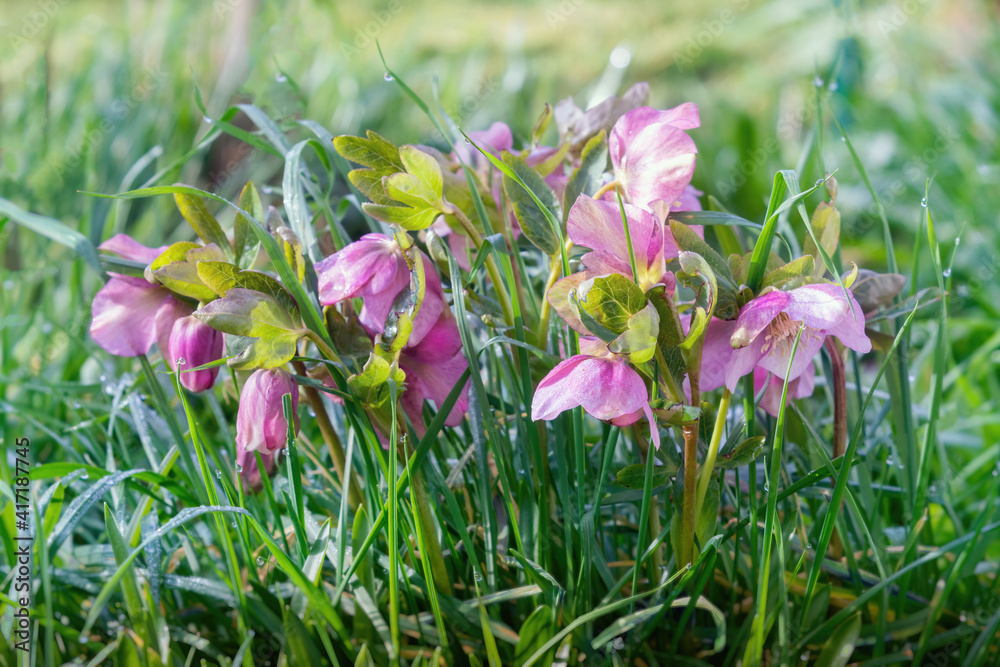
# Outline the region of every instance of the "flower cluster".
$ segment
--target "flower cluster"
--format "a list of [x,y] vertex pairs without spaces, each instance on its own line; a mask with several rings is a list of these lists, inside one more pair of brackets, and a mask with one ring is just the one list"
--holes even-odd
[[[286,446],[290,427],[282,398],[289,393],[296,431],[300,390],[306,395],[339,467],[337,434],[324,410],[336,403],[352,415],[352,424],[366,417],[387,445],[390,432],[427,434],[426,409],[447,410],[443,425],[458,428],[469,411],[469,361],[474,351],[464,349],[460,326],[519,345],[550,361],[542,377],[524,397],[533,421],[551,421],[577,406],[596,419],[647,433],[658,448],[662,426],[680,426],[691,443],[684,456],[695,456],[702,394],[721,389],[725,405],[747,375],[764,411],[778,415],[786,383],[788,400],[810,396],[816,383],[815,361],[820,352],[871,351],[864,319],[872,304],[860,302],[850,289],[858,271],[838,276],[832,262],[839,225],[833,180],[807,229],[802,257],[783,257],[772,251],[775,215],[764,222],[758,239],[744,247],[745,233],[727,235],[728,258],[706,237],[705,224],[750,228],[753,224],[726,213],[701,211],[700,192],[691,185],[698,151],[690,132],[700,127],[699,109],[692,102],[664,110],[642,105],[649,87],[640,85],[585,112],[567,100],[547,110],[519,149],[509,126],[500,121],[445,150],[419,145],[396,146],[377,134],[336,137],[334,148],[356,166],[349,181],[370,200],[362,205],[372,231],[322,257],[311,230],[289,229],[272,208],[270,230],[261,223],[264,209],[256,188],[248,183],[231,233],[226,233],[196,195],[175,194],[179,210],[202,240],[150,249],[121,234],[100,246],[133,273],[114,273],[93,300],[92,338],[109,353],[125,357],[148,354],[156,342],[166,365],[188,392],[211,390],[225,356],[240,395],[235,446],[245,485],[257,489]],[[547,279],[518,262],[498,262],[505,251],[531,257],[532,266],[551,267]],[[451,306],[464,298],[468,321],[459,323]],[[511,397],[490,396],[499,405]]]

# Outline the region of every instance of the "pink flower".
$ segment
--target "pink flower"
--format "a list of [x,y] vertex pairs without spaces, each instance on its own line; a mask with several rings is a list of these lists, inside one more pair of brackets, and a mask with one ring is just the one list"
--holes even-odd
[[[767,388],[758,405],[771,415],[777,417],[779,412],[782,392],[784,383],[784,377],[769,373],[759,367],[754,370],[754,389],[755,395],[760,393],[766,381]],[[812,394],[815,382],[815,370],[814,365],[810,364],[801,375],[789,381],[786,404],[790,404],[793,399],[807,397]]]
[[[584,337],[580,339],[581,353],[559,363],[538,385],[532,403],[532,421],[552,420],[564,411],[580,406],[593,417],[620,425],[634,424],[644,413],[652,426],[654,422],[648,400],[648,393],[643,379],[624,359],[610,352],[606,344],[595,338]],[[654,425],[652,431],[654,442],[659,445],[658,433]]]
[[[259,490],[262,486],[262,475],[257,463],[254,451],[248,451],[238,447],[236,457],[236,463],[245,487],[255,491]],[[263,463],[268,474],[272,474],[276,467],[276,453],[265,452],[260,453],[262,463]]]
[[671,109],[660,112],[650,107],[639,107],[625,114],[617,121],[609,137],[609,148],[615,179],[623,186],[628,202],[651,211],[654,202],[663,202],[671,208],[676,208],[694,173],[697,150],[694,141],[683,131],[701,126],[697,106],[690,102]]
[[[487,130],[468,132],[469,138],[479,146],[497,157],[504,151],[511,151],[513,144],[513,138],[512,133],[508,125],[502,122],[494,122]],[[454,150],[464,163],[472,165],[478,168],[489,165],[488,161],[478,150],[463,141],[455,144]]]
[[[845,296],[843,289],[834,284],[809,284],[789,291],[771,291],[744,304],[736,321],[712,320],[705,338],[700,386],[705,392],[725,385],[733,391],[740,377],[755,371],[755,383],[762,387],[764,380],[757,377],[757,368],[783,383],[787,371],[789,381],[803,378],[794,388],[790,387],[789,396],[801,397],[812,391],[812,376],[802,377],[808,372],[827,335],[836,336],[845,346],[862,353],[871,351],[871,343],[864,331],[864,316],[859,305],[852,295]],[[802,332],[790,372],[788,366],[796,335],[803,324],[806,329]],[[775,397],[774,406],[780,401]]]
[[[632,278],[632,273],[628,245],[618,203],[581,196],[570,210],[567,221],[567,234],[574,244],[593,249],[580,258],[587,270],[563,278],[551,287],[546,296],[551,306],[569,325],[580,333],[588,334],[569,303],[569,293],[589,278],[616,273]],[[678,252],[670,231],[650,212],[629,204],[624,204],[635,258],[639,287],[644,291],[659,283],[671,288],[674,284],[673,275],[666,272],[666,260],[676,257]]]
[[[381,333],[396,297],[410,284],[410,273],[402,250],[393,238],[373,232],[319,262],[315,266],[319,280],[319,298],[322,305],[333,305],[345,299],[359,297],[363,299],[364,307],[359,316],[360,321],[370,332]],[[435,271],[433,262],[421,252],[426,283],[424,299],[415,320],[410,340],[414,345],[424,337],[436,321],[442,309],[443,295],[439,278]]]
[[[460,335],[454,317],[449,309],[445,308],[433,326],[417,345],[408,345],[400,352],[399,365],[406,375],[406,388],[401,397],[401,402],[420,437],[425,433],[422,412],[423,400],[430,400],[440,407],[469,365],[463,351]],[[444,422],[449,426],[458,426],[468,410],[468,382]]]
[[258,451],[272,455],[287,445],[288,423],[284,416],[282,398],[286,394],[291,394],[292,407],[296,432],[299,426],[297,411],[298,405],[298,389],[295,381],[289,373],[279,368],[256,370],[247,381],[241,393],[237,417],[236,440],[238,451],[250,452]]
[[[173,296],[169,290],[140,278],[111,273],[108,282],[95,296],[92,305],[91,337],[106,351],[116,356],[133,357],[148,353],[154,342],[159,342],[161,351],[167,350],[167,340],[176,319],[191,313],[191,308]],[[124,234],[118,234],[102,244],[100,248],[130,260],[150,263],[165,250],[166,246],[155,248],[146,247]]]
[[[184,359],[184,364],[178,369],[183,371],[216,361],[224,355],[224,335],[190,315],[176,320],[172,328],[167,347],[169,352],[165,353],[167,364],[174,370],[178,370],[177,360]],[[211,388],[221,368],[217,366],[207,370],[180,372],[180,383],[190,391],[197,393]]]

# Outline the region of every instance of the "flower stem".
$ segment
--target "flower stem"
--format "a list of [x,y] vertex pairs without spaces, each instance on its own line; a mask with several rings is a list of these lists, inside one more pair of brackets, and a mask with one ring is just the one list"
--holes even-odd
[[[509,326],[514,326],[514,317],[512,307],[494,258],[491,254],[485,261],[485,266],[488,273],[504,315],[505,322]],[[477,251],[481,248],[484,241],[479,232],[464,213],[455,206],[453,214],[460,223],[472,241]]]
[[695,507],[695,517],[700,516],[701,509],[712,477],[715,463],[719,450],[730,403],[731,393],[728,389],[724,387],[717,414],[710,443],[706,455],[701,474],[698,479]]
[[596,191],[592,197],[594,200],[599,199],[606,193],[613,189],[617,190],[619,185],[618,181],[614,180],[602,186],[598,191]]
[[682,430],[684,438],[684,479],[683,494],[681,552],[678,556],[678,565],[689,565],[693,560],[696,493],[697,445],[698,435],[698,419],[693,422],[683,425]]
[[319,350],[328,360],[339,364],[341,361],[335,351],[327,345],[317,333],[310,330],[306,333],[306,337],[316,345]]
[[536,346],[541,349],[545,350],[547,346],[547,336],[551,313],[551,307],[546,296],[549,290],[559,278],[561,274],[561,265],[559,255],[553,255],[550,261],[550,272],[542,293],[542,301],[540,313],[540,319],[538,328]]
[[[300,385],[311,408],[316,414],[316,421],[329,452],[336,471],[348,495],[348,502],[351,509],[356,509],[362,501],[361,491],[353,470],[349,479],[345,479],[346,473],[346,457],[343,445],[331,422],[320,394],[314,387],[307,385]],[[305,364],[297,360],[294,364],[297,373],[306,376]]]
[[847,398],[845,366],[841,352],[835,340],[827,335],[825,343],[831,361],[834,399],[834,418],[833,422],[834,428],[832,459],[842,457],[846,449],[847,431]]

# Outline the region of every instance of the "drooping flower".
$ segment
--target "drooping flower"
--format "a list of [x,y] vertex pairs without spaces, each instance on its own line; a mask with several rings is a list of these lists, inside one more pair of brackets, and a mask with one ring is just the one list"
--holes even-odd
[[[533,421],[553,419],[563,412],[579,406],[593,417],[620,425],[632,424],[645,414],[651,425],[655,424],[648,400],[648,392],[641,376],[621,357],[610,352],[606,344],[596,338],[580,337],[580,353],[561,362],[540,382],[533,397],[531,417]],[[654,425],[652,431],[654,442],[659,445],[658,433]]]
[[[165,287],[151,284],[143,278],[110,273],[110,279],[95,296],[92,305],[91,337],[106,351],[116,356],[133,357],[148,353],[154,343],[158,342],[162,351],[167,350],[167,340],[176,319],[191,314],[193,309],[173,296]],[[167,248],[148,248],[124,234],[118,234],[100,245],[99,249],[111,252],[125,259],[147,263],[151,262]]]
[[[468,366],[455,318],[448,308],[444,308],[436,323],[417,344],[404,347],[400,354],[399,365],[406,375],[406,388],[401,397],[401,402],[420,437],[425,433],[422,414],[423,400],[433,401],[437,407],[441,406]],[[447,426],[458,426],[468,410],[468,382],[463,389],[445,421]]]
[[[382,234],[373,233],[365,236],[317,263],[315,268],[319,279],[319,300],[324,305],[333,305],[348,298],[361,297],[364,305],[359,317],[361,322],[370,332],[381,333],[395,299],[410,284],[410,272],[402,250],[394,238]],[[425,293],[421,307],[414,321],[410,341],[416,345],[435,323],[442,310],[443,294],[439,278],[430,259],[420,251],[419,256],[423,262],[425,281]]]
[[[593,249],[581,257],[585,270],[563,278],[554,284],[545,297],[553,308],[572,328],[583,334],[588,333],[569,303],[569,293],[590,278],[615,273],[633,278],[626,236],[618,203],[581,196],[571,209],[567,221],[567,233],[573,244]],[[673,275],[666,271],[666,260],[677,256],[678,252],[670,231],[650,212],[629,204],[625,205],[639,286],[644,292],[658,283],[673,287]]]
[[[245,487],[256,491],[262,488],[262,474],[257,464],[255,452],[244,450],[238,446],[236,456],[236,463]],[[268,474],[272,474],[276,467],[276,453],[260,451],[261,460]]]
[[685,130],[700,127],[698,108],[694,103],[686,103],[672,109],[662,111],[647,107],[640,107],[628,112],[617,121],[609,137],[609,147],[615,180],[623,187],[626,201],[651,211],[658,201],[675,210],[693,176],[697,151],[695,144]]
[[288,424],[283,411],[283,395],[291,394],[295,431],[300,427],[297,413],[298,403],[298,389],[295,381],[287,371],[277,368],[256,370],[248,379],[241,393],[237,417],[236,440],[238,451],[252,452],[258,451],[272,455],[286,446],[288,431]]
[[[725,385],[730,391],[735,390],[739,378],[753,371],[757,392],[770,382],[761,406],[776,416],[780,401],[780,390],[788,372],[789,398],[800,398],[811,394],[814,383],[813,362],[827,335],[836,336],[845,346],[862,353],[871,351],[871,343],[864,331],[864,316],[859,305],[852,295],[845,296],[843,288],[832,284],[809,284],[787,291],[771,291],[752,300],[743,306],[737,319],[732,321],[713,319],[706,334],[703,350],[700,385],[703,390],[709,391]],[[789,359],[801,325],[805,326],[798,343],[789,373]]]
[[[183,372],[187,370],[221,359],[224,351],[224,337],[222,333],[203,323],[192,315],[176,319],[171,331],[165,355],[170,368],[181,371],[180,376],[181,384],[190,391],[197,393],[211,388],[220,370],[219,366],[204,370]],[[183,359],[185,364],[178,366],[178,359]]]

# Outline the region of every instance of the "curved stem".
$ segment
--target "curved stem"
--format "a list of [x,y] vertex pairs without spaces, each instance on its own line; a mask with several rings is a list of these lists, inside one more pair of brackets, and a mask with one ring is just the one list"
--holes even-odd
[[[494,285],[494,290],[504,315],[505,321],[508,326],[514,326],[514,317],[511,304],[493,256],[486,256],[485,266],[490,278]],[[472,241],[477,251],[481,248],[484,241],[480,233],[463,212],[455,206],[453,213],[454,217],[458,220]]]
[[547,345],[547,336],[551,314],[551,307],[546,296],[549,290],[559,278],[561,274],[561,264],[558,256],[552,256],[550,262],[550,272],[542,293],[542,303],[540,313],[540,319],[538,328],[536,346],[544,350]]
[[599,199],[605,194],[613,189],[617,190],[619,185],[618,181],[614,180],[602,186],[598,191],[596,191],[592,197],[594,199]]
[[719,450],[730,403],[731,393],[728,389],[724,387],[717,414],[710,443],[700,475],[698,479],[695,507],[695,517],[700,516],[701,509],[712,477],[715,463]]

